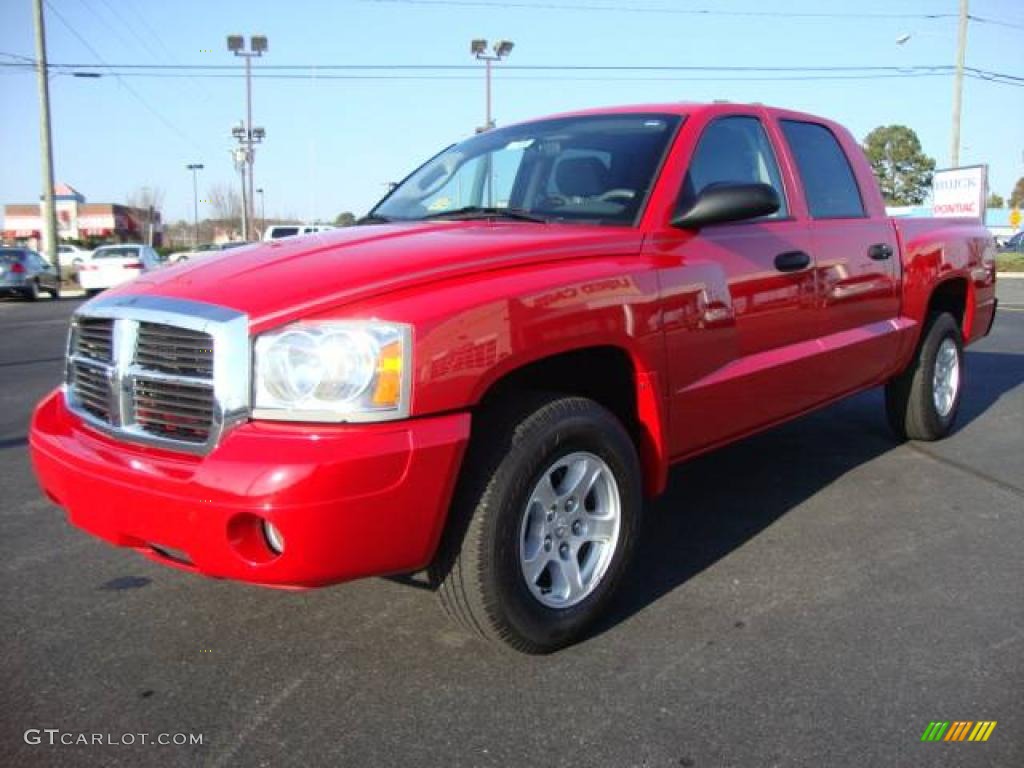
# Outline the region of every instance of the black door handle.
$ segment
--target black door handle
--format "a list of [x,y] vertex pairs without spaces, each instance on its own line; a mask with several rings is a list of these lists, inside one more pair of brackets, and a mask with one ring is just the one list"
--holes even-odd
[[887,244],[883,243],[879,243],[870,246],[868,250],[868,254],[871,259],[878,261],[889,259],[893,254],[893,249]]
[[802,251],[789,251],[778,254],[775,258],[774,263],[775,267],[778,271],[789,272],[801,270],[807,267],[811,262],[811,257],[806,253]]

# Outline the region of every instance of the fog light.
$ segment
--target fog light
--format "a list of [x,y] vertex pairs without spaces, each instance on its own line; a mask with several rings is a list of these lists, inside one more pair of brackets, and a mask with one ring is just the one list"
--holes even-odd
[[264,519],[263,524],[263,533],[268,546],[277,554],[283,553],[284,547],[284,538],[278,528],[268,521]]

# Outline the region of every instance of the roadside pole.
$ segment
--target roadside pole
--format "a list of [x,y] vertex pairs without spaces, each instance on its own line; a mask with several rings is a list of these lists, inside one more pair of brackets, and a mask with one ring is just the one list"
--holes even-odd
[[59,298],[62,275],[57,246],[57,233],[54,194],[54,180],[51,138],[51,128],[44,18],[42,0],[33,0],[34,12],[37,75],[40,107],[40,134],[43,187],[43,249],[45,258],[55,267],[57,283],[57,297]]
[[951,141],[951,168],[959,168],[960,152],[961,118],[963,85],[969,15],[968,14],[968,0],[960,0],[959,10],[958,40],[954,84]]

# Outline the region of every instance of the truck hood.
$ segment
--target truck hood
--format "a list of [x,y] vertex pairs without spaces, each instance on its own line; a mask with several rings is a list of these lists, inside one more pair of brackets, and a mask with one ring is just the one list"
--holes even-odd
[[148,273],[115,291],[119,294],[150,294],[222,305],[247,313],[255,331],[368,297],[452,277],[531,264],[591,257],[636,255],[640,250],[643,235],[631,228],[492,221],[439,221],[350,227],[318,234],[273,241],[228,251]]

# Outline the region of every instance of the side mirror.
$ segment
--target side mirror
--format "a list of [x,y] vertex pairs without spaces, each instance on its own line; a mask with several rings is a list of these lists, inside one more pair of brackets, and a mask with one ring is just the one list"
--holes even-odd
[[779,196],[771,185],[760,183],[745,184],[737,183],[721,183],[707,186],[698,195],[696,199],[688,209],[676,214],[672,220],[672,226],[683,229],[698,229],[707,225],[747,220],[771,214],[779,210],[781,203]]

